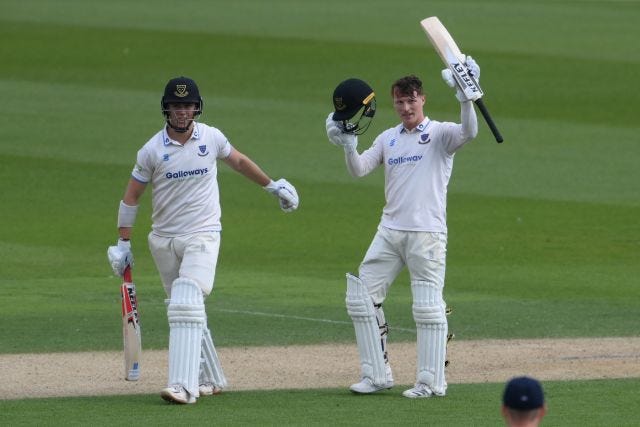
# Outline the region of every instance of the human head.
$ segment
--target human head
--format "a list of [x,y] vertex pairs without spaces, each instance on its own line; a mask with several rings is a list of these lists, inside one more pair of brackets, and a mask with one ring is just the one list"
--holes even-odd
[[420,124],[425,118],[423,109],[426,99],[424,94],[421,80],[416,75],[408,75],[397,80],[392,84],[391,91],[395,111],[401,119],[405,128],[411,130]]
[[[368,128],[375,114],[376,108],[375,94],[373,90],[365,81],[355,78],[351,78],[341,82],[335,89],[332,97],[335,110],[333,114],[332,119],[341,123],[342,128],[344,132],[359,135],[363,134]],[[357,117],[359,111],[362,110],[361,115]]]
[[[189,128],[194,118],[202,113],[203,103],[198,87],[193,79],[187,77],[181,76],[172,79],[166,84],[163,96],[161,100],[161,106],[162,112],[166,119],[168,126],[178,132],[186,132]],[[187,115],[185,124],[180,125],[179,121],[184,121],[184,119],[180,120],[176,115],[177,111]],[[184,105],[184,109],[179,107]]]
[[546,406],[544,398],[544,393],[541,384],[536,379],[525,376],[521,376],[513,378],[507,382],[503,393],[502,414],[508,426],[538,426],[546,411]]

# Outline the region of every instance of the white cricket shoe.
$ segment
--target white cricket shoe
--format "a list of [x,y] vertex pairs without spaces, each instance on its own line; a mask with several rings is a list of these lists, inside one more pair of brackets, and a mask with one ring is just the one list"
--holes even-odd
[[434,396],[441,396],[439,397],[445,396],[445,393],[437,393],[432,390],[429,386],[423,383],[416,383],[414,387],[403,392],[403,396],[410,398],[428,398]]
[[220,394],[223,390],[221,388],[212,383],[204,383],[199,385],[199,392],[200,396],[207,396]]
[[360,382],[352,384],[350,387],[350,390],[355,393],[362,394],[368,394],[376,392],[382,390],[390,389],[393,387],[394,383],[392,372],[390,365],[387,363],[385,367],[386,381],[385,385],[375,385],[371,379],[367,377],[363,377]]
[[387,374],[386,383],[382,385],[375,385],[371,379],[365,376],[360,382],[352,384],[349,389],[354,393],[361,394],[370,394],[382,390],[390,389],[394,386],[393,378]]
[[192,404],[196,403],[196,398],[186,391],[183,386],[179,385],[173,385],[162,390],[160,394],[163,399],[167,401],[172,403],[187,404]]

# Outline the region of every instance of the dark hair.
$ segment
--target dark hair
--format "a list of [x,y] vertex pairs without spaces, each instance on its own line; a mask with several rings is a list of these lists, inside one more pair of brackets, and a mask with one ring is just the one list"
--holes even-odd
[[391,87],[391,95],[393,96],[396,89],[400,94],[405,95],[412,96],[415,92],[419,95],[423,95],[423,91],[422,82],[417,76],[413,75],[409,75],[399,79],[395,81]]

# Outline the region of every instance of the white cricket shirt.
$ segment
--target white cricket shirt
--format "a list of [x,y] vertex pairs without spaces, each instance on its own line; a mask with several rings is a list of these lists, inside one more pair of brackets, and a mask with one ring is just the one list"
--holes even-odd
[[375,139],[371,147],[359,155],[355,151],[347,154],[347,164],[352,173],[358,176],[366,175],[380,165],[384,165],[385,175],[385,203],[380,224],[391,229],[409,231],[447,232],[446,217],[446,207],[447,187],[452,172],[454,152],[471,139],[463,137],[461,124],[434,121],[426,118],[414,129],[408,132],[401,124],[382,133]]
[[204,231],[221,231],[221,212],[217,179],[217,160],[230,156],[232,146],[220,130],[204,124],[195,122],[191,138],[183,145],[169,138],[165,128],[154,136],[138,151],[136,164],[132,172],[132,177],[142,183],[151,183],[152,191],[152,229],[154,234],[167,237],[174,237]]

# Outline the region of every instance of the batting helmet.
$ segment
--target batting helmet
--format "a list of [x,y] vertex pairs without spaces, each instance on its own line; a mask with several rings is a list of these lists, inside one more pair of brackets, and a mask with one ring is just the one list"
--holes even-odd
[[[375,114],[376,108],[375,94],[372,88],[364,81],[356,78],[350,78],[340,83],[335,89],[333,93],[333,103],[334,107],[333,120],[342,122],[343,130],[348,133],[361,134],[365,132]],[[360,110],[364,110],[356,121],[352,120]],[[366,118],[366,124],[361,122],[363,118]]]
[[195,115],[198,115],[202,113],[203,101],[199,93],[199,90],[194,80],[182,76],[171,79],[165,87],[164,94],[161,100],[161,107],[164,115],[167,116],[168,104],[172,103],[185,104],[195,104],[198,106]]

